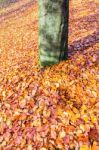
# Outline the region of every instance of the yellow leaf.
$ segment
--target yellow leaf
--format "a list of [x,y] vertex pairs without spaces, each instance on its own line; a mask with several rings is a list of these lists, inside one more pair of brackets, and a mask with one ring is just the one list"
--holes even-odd
[[91,115],[91,119],[92,123],[96,123],[97,121],[96,117],[93,115]]
[[89,150],[89,147],[86,145],[82,145],[80,148],[80,150]]
[[74,106],[73,108],[73,112],[77,114],[79,114],[79,112]]
[[47,149],[43,147],[39,150],[47,150]]
[[96,142],[94,142],[92,147],[91,150],[98,150],[99,148],[98,143]]
[[6,141],[3,141],[1,145],[2,147],[6,146],[7,142],[6,144]]
[[33,124],[35,127],[40,126],[41,126],[41,121],[39,117],[38,119],[33,122]]
[[84,104],[81,108],[81,114],[84,114],[87,109],[87,108]]
[[3,136],[0,136],[0,142],[1,144],[3,140]]
[[59,87],[59,83],[55,83],[56,87],[58,88]]
[[80,129],[84,132],[85,131],[85,127],[82,123],[80,126]]
[[51,113],[50,110],[44,109],[43,112],[43,116],[47,118],[49,117]]
[[81,135],[82,134],[82,130],[77,130],[76,132],[77,136]]
[[92,91],[93,96],[96,98],[97,97],[97,93],[94,91]]
[[30,145],[29,143],[28,148],[27,150],[33,150],[33,148],[31,144]]
[[26,99],[23,99],[19,101],[19,106],[22,108],[24,108],[26,104]]
[[59,135],[60,138],[64,138],[66,134],[64,130],[60,132]]
[[10,119],[7,119],[6,124],[11,128],[12,127],[12,123]]
[[6,91],[3,91],[2,93],[3,97],[6,97]]
[[88,122],[89,120],[89,116],[85,115],[83,115],[83,118],[85,122]]
[[61,109],[60,106],[57,110],[57,115],[61,116],[63,113],[62,107]]

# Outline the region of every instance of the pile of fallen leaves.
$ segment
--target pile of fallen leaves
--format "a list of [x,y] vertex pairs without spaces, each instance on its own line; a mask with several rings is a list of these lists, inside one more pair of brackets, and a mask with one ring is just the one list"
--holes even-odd
[[[92,13],[92,9],[96,9],[97,0],[90,1],[72,0],[71,3],[70,24],[69,55],[69,59],[53,66],[42,69],[38,67],[38,51],[37,41],[38,37],[37,16],[37,5],[31,2],[24,6],[22,5],[18,12],[12,12],[1,15],[0,40],[0,88],[0,150],[59,150],[74,150],[99,150],[99,43],[99,39],[97,29],[97,11]],[[96,17],[93,23],[90,18],[95,15]],[[89,3],[93,2],[93,7],[89,8]],[[19,7],[17,2],[15,7]],[[75,17],[72,18],[73,14]]]

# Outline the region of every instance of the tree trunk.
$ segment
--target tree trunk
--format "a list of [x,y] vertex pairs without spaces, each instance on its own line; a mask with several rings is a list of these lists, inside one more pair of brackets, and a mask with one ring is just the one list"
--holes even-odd
[[38,0],[39,6],[39,54],[40,66],[43,67],[48,65],[52,65],[58,63],[62,60],[63,60],[67,59],[68,51],[68,25],[69,7],[69,0]]

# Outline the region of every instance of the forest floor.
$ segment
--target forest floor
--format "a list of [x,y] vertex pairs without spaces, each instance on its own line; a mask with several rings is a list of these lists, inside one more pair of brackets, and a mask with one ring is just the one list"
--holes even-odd
[[51,67],[47,67],[44,69],[40,69],[38,65],[38,6],[36,2],[32,0],[22,0],[8,6],[8,7],[0,9],[0,150],[53,150],[57,149],[64,150],[74,149],[79,150],[99,150],[99,21],[98,0],[71,0],[70,3],[69,35],[69,58],[67,61],[63,61]]

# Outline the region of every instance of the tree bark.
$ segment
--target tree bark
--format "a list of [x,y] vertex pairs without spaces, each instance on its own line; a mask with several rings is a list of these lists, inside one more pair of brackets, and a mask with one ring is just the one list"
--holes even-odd
[[51,65],[58,63],[62,60],[63,60],[67,59],[68,51],[68,25],[69,7],[69,0],[38,0],[39,6],[39,56],[40,66],[44,66]]

